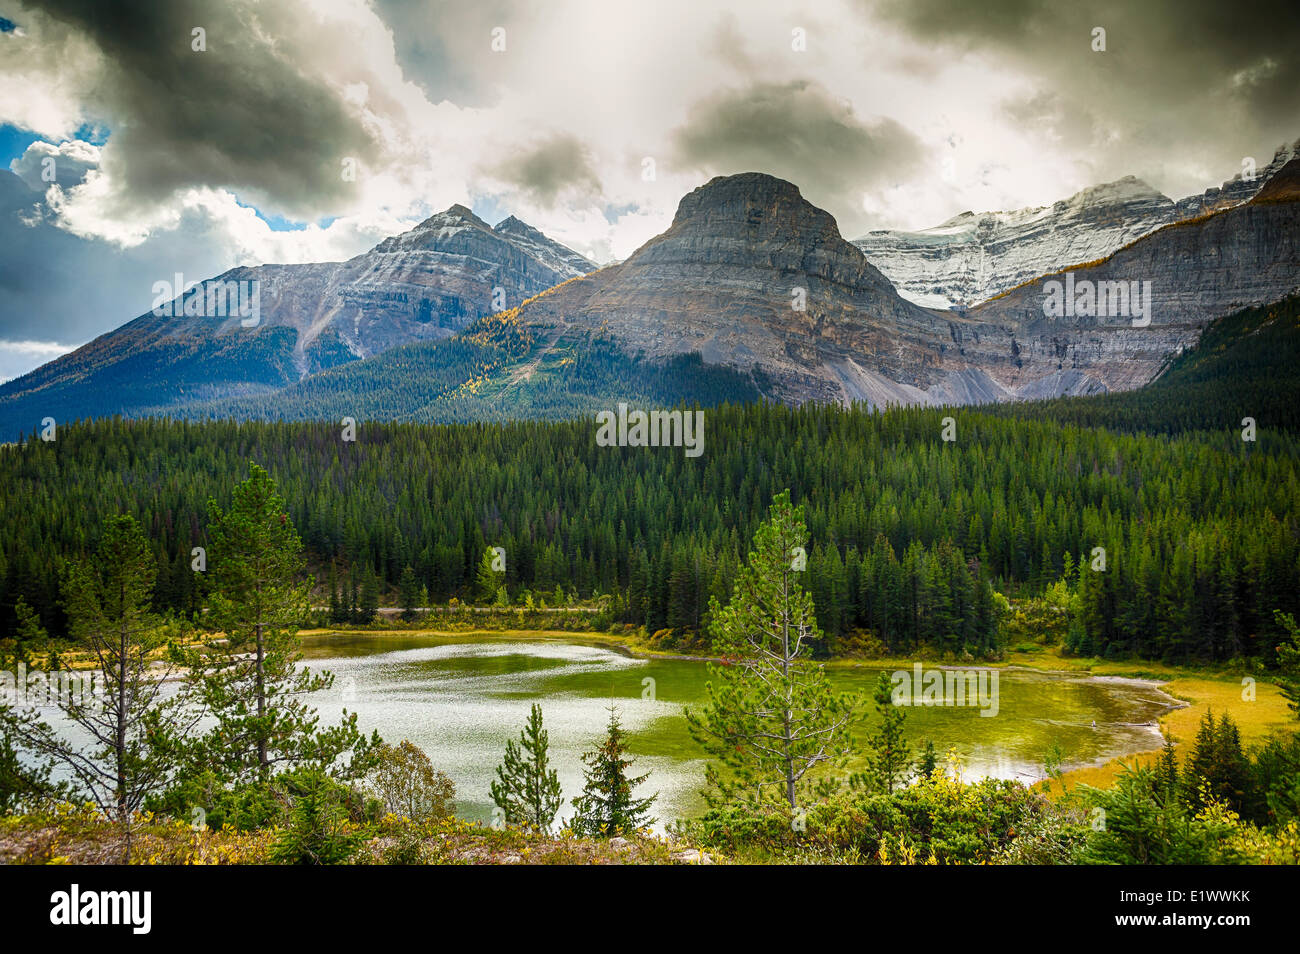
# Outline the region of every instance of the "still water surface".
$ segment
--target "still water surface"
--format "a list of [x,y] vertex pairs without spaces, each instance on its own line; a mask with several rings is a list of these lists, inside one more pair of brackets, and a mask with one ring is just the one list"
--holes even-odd
[[[707,676],[705,664],[690,660],[637,659],[577,636],[558,639],[490,635],[330,635],[304,639],[305,664],[335,672],[335,688],[313,698],[325,723],[336,720],[344,708],[357,712],[364,730],[376,729],[388,741],[413,740],[456,784],[458,813],[469,819],[489,820],[492,808],[489,787],[508,738],[516,737],[535,701],[542,706],[553,760],[567,800],[581,791],[581,754],[601,737],[611,703],[616,705],[637,759],[636,771],[652,773],[643,793],[659,792],[654,810],[661,823],[697,812],[704,765],[682,717],[683,706],[701,701]],[[941,755],[952,746],[960,754],[965,777],[1041,779],[1043,758],[1056,740],[1072,767],[1158,747],[1162,740],[1153,722],[1174,703],[1154,686],[1005,669],[999,676],[998,715],[982,718],[978,708],[909,707],[905,729],[911,742],[932,739]],[[832,669],[833,684],[869,697],[880,668]]]

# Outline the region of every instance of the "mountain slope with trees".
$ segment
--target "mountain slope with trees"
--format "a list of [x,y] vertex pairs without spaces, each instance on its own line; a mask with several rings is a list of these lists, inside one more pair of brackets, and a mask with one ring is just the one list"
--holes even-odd
[[[704,456],[687,459],[680,448],[597,447],[592,420],[432,426],[361,422],[350,442],[336,423],[112,421],[61,427],[56,442],[30,441],[0,449],[0,507],[8,516],[0,533],[0,628],[12,637],[28,605],[55,634],[67,632],[57,586],[62,567],[92,547],[105,520],[123,508],[140,520],[160,565],[156,608],[193,613],[199,606],[190,550],[206,543],[205,502],[258,461],[276,478],[318,579],[377,580],[384,589],[398,586],[407,565],[433,601],[473,598],[475,574],[487,546],[504,547],[506,592],[606,594],[615,617],[650,630],[704,631],[710,598],[726,599],[760,513],[785,488],[808,510],[808,582],[824,637],[817,653],[843,651],[860,632],[901,653],[925,645],[947,652],[993,653],[998,637],[996,594],[1035,594],[1065,577],[1082,602],[1072,644],[1080,651],[1207,660],[1270,654],[1280,632],[1273,610],[1300,613],[1300,438],[1260,411],[1256,441],[1243,441],[1238,407],[1215,405],[1216,395],[1252,389],[1298,403],[1292,352],[1259,336],[1296,337],[1297,303],[1277,306],[1275,319],[1248,312],[1221,328],[1157,384],[1112,409],[1117,430],[1087,427],[1089,402],[1073,404],[1081,424],[1050,421],[1033,405],[987,410],[898,409],[880,413],[826,406],[725,405],[706,412]],[[1184,405],[1193,408],[1190,432],[1178,433]],[[1106,551],[1105,572],[1090,570],[1098,546]],[[1169,400],[1164,388],[1191,388]],[[942,439],[951,416],[955,440]]]

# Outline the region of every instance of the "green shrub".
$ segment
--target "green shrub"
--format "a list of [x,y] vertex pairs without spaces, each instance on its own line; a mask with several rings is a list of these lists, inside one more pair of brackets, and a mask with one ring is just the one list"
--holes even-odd
[[970,784],[936,773],[892,794],[842,790],[796,814],[780,806],[753,808],[731,805],[717,807],[685,825],[685,833],[706,847],[735,852],[754,850],[781,856],[812,851],[831,856],[854,855],[868,861],[900,861],[951,864],[989,863],[1014,841],[1017,833],[1040,817],[1056,810],[1046,799],[1015,782],[989,779]]
[[342,864],[347,862],[360,846],[361,835],[349,829],[347,806],[351,792],[322,772],[300,772],[288,782],[290,804],[286,824],[273,841],[270,853],[271,861],[280,864]]

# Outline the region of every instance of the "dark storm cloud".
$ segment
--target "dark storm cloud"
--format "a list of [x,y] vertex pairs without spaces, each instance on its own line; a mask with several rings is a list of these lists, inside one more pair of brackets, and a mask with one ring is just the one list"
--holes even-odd
[[507,50],[512,42],[522,42],[526,21],[532,14],[527,8],[516,10],[511,0],[423,0],[372,0],[377,13],[392,31],[397,59],[405,75],[420,86],[432,102],[450,100],[464,107],[489,106],[500,91],[483,82],[484,66],[491,63],[490,40],[492,28],[500,26],[507,30]]
[[835,214],[845,235],[855,235],[862,224],[861,197],[868,189],[908,178],[924,152],[916,137],[892,118],[869,122],[857,116],[850,105],[835,98],[815,82],[799,80],[786,83],[754,83],[742,88],[722,91],[694,105],[685,123],[673,132],[674,160],[680,165],[711,175],[760,170],[798,184],[806,198]]
[[[1056,97],[1055,112],[1096,121],[1095,141],[1117,143],[1155,138],[1167,145],[1255,135],[1275,145],[1295,138],[1300,118],[1300,23],[1293,0],[1268,0],[1247,4],[1224,3],[1219,0],[1095,0],[1084,5],[1072,0],[991,0],[976,5],[962,0],[862,0],[864,9],[897,24],[921,43],[983,53],[1019,66],[1043,85],[1035,95]],[[1093,52],[1090,41],[1094,26],[1106,29],[1106,53]],[[1011,110],[1033,108],[1026,102],[1010,105]]]
[[565,134],[557,134],[515,157],[495,167],[492,171],[497,178],[524,191],[544,206],[553,206],[562,194],[573,193],[582,196],[598,195],[601,191],[600,179],[593,167],[590,153],[582,142],[575,137]]
[[[107,73],[87,108],[111,128],[112,172],[123,180],[133,201],[161,200],[178,188],[197,186],[225,187],[289,214],[314,216],[351,188],[340,175],[344,156],[366,161],[377,147],[333,90],[304,74],[284,53],[284,45],[262,18],[258,4],[235,0],[166,0],[129,4],[90,0],[37,0],[30,5],[93,41],[104,55]],[[192,29],[206,30],[206,53],[192,50]]]

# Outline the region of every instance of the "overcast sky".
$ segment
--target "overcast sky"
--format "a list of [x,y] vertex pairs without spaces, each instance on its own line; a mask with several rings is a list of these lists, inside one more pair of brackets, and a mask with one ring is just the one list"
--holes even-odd
[[[179,271],[194,281],[243,263],[342,260],[454,203],[467,204],[492,224],[512,213],[599,262],[624,257],[669,224],[680,197],[713,175],[755,170],[786,177],[837,219],[846,238],[880,227],[924,228],[960,213],[1048,204],[1090,185],[1134,174],[1175,199],[1221,183],[1250,155],[1263,167],[1277,146],[1300,137],[1300,28],[1291,0],[1228,4],[1213,0],[984,0],[734,0],[161,0],[120,4],[105,0],[0,0],[0,171],[0,261],[0,379],[25,371],[148,310],[152,284]],[[1097,27],[1105,30],[1105,52],[1094,51]],[[55,182],[41,177],[52,156]]]

